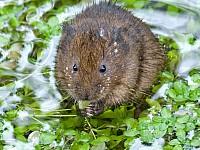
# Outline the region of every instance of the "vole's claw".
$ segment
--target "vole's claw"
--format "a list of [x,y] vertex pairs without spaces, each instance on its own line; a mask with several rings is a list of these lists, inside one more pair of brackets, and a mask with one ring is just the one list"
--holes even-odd
[[93,102],[88,105],[85,109],[79,109],[77,106],[77,109],[80,115],[81,114],[82,116],[86,116],[91,117],[95,115],[98,115],[104,111],[104,104],[100,101],[96,102]]

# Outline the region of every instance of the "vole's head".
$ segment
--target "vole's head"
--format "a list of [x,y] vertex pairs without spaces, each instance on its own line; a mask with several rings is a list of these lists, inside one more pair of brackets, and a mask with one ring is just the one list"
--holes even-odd
[[56,60],[56,75],[60,86],[62,91],[66,92],[76,100],[82,100],[95,101],[104,99],[107,95],[112,95],[113,90],[118,86],[127,82],[125,76],[126,71],[128,67],[125,65],[129,65],[126,60],[127,54],[129,50],[129,46],[122,37],[123,32],[119,29],[115,29],[111,32],[107,32],[106,30],[102,28],[81,32],[77,30],[71,25],[66,25],[64,30],[60,43]]

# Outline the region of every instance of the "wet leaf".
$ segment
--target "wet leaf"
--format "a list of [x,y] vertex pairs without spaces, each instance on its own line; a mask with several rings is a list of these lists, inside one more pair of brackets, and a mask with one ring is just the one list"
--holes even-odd
[[169,144],[172,145],[177,145],[181,143],[176,139],[174,139],[170,141]]
[[91,150],[105,150],[106,149],[106,145],[105,142],[101,143],[100,145],[94,146],[91,147]]
[[11,41],[9,39],[1,35],[0,36],[0,44],[7,44]]
[[80,150],[89,150],[90,149],[90,145],[87,143],[83,143],[83,144],[80,148]]
[[10,23],[12,27],[19,27],[20,25],[20,23],[18,19],[14,17],[12,19],[11,17]]
[[161,116],[164,118],[171,118],[172,116],[172,115],[169,109],[165,107],[161,110]]
[[136,128],[133,129],[127,130],[124,132],[125,137],[126,136],[132,136],[133,137],[138,134],[138,132]]
[[92,145],[96,146],[101,145],[101,144],[110,140],[110,138],[105,136],[101,136],[103,137],[99,137],[91,142]]
[[177,118],[177,122],[180,123],[187,123],[189,119],[189,115],[188,114],[184,114],[186,115],[180,116],[181,117]]
[[150,131],[146,130],[141,130],[143,131],[140,131],[141,138],[143,142],[148,143],[152,143],[154,139],[152,133]]
[[42,144],[46,145],[52,143],[57,137],[58,136],[50,133],[46,133],[44,132],[42,133],[41,134],[39,140],[40,144]]
[[84,109],[91,103],[89,101],[85,101],[81,100],[83,101],[78,101],[79,109]]

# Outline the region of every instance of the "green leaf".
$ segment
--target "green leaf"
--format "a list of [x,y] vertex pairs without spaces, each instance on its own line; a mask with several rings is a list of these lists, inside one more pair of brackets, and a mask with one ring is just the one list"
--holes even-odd
[[68,129],[67,131],[66,129],[64,135],[71,136],[78,134],[76,133],[78,132],[72,129]]
[[59,21],[57,17],[55,16],[51,17],[48,19],[48,25],[52,27],[53,27],[59,26]]
[[184,98],[183,95],[178,95],[175,99],[174,97],[174,101],[177,102],[184,102],[188,99],[186,98]]
[[164,118],[171,118],[172,116],[172,115],[169,109],[165,107],[161,110],[161,116]]
[[164,136],[166,134],[167,130],[161,130],[155,129],[157,130],[154,130],[153,134],[155,138],[160,138]]
[[153,118],[153,122],[157,122],[158,123],[162,122],[163,118],[160,116],[154,116]]
[[174,89],[168,89],[167,91],[166,89],[166,94],[170,97],[174,99],[174,97],[175,99],[177,95],[176,94],[176,93]]
[[25,132],[29,129],[28,128],[27,126],[21,126],[14,128],[15,135],[16,134],[20,134]]
[[192,82],[200,83],[200,74],[195,74],[191,76],[191,79],[194,81]]
[[1,35],[0,36],[0,44],[7,44],[11,41],[5,37]]
[[91,137],[90,136],[87,132],[82,131],[81,136],[78,140],[79,141],[86,142],[90,141]]
[[158,101],[147,98],[146,101],[150,106],[151,107],[156,107],[158,111],[159,110],[161,109],[161,107]]
[[83,101],[78,101],[79,110],[80,108],[81,110],[86,108],[90,103],[91,102],[87,101],[81,100]]
[[67,118],[67,119],[63,121],[63,123],[65,127],[66,128],[70,128],[74,126],[75,125],[75,121],[73,120],[76,118]]
[[110,110],[105,111],[104,113],[99,116],[102,118],[115,118],[114,112],[113,111],[109,109]]
[[169,144],[170,145],[177,145],[181,143],[176,139],[174,139],[170,141]]
[[43,145],[51,144],[57,137],[58,136],[50,133],[44,133],[46,132],[42,133],[41,134],[39,140],[40,144],[45,144]]
[[80,148],[80,150],[89,150],[90,149],[90,145],[87,143],[83,143],[83,144]]
[[18,113],[17,115],[18,110],[11,110],[7,112],[6,113],[6,118],[9,118],[7,119],[12,120],[18,117]]
[[110,140],[110,138],[109,137],[101,136],[103,137],[99,137],[91,142],[91,144],[96,146],[106,142]]
[[144,5],[145,4],[143,0],[139,0],[141,1],[137,1],[134,3],[134,7],[138,9],[142,8]]
[[143,142],[148,143],[152,143],[154,139],[153,136],[153,134],[148,130],[144,130],[140,131],[141,138]]
[[109,144],[109,149],[113,149],[114,147],[121,146],[119,144],[124,140],[124,136],[122,134],[121,136],[115,135],[111,135],[110,138],[111,140],[109,142],[110,146]]
[[182,146],[181,145],[177,145],[171,150],[183,150]]
[[92,150],[106,150],[107,149],[106,146],[105,142],[101,143],[100,145],[96,146],[92,146],[91,149]]
[[173,81],[174,79],[174,74],[170,72],[166,71],[165,70],[162,74],[162,77],[168,79],[169,81]]
[[197,147],[200,146],[200,143],[199,139],[192,139],[191,144],[191,146]]
[[182,94],[182,89],[184,84],[182,82],[178,81],[177,80],[174,84],[174,90],[175,90],[177,94]]
[[190,122],[189,121],[186,125],[186,131],[190,131],[195,129],[195,124]]
[[132,136],[133,137],[138,134],[138,132],[136,128],[132,128],[134,129],[131,129],[124,131],[124,135],[127,136]]
[[15,18],[11,18],[10,23],[12,27],[19,27],[20,25],[20,23],[18,19],[14,17]]
[[135,123],[135,120],[132,118],[127,118],[129,119],[125,119],[124,121],[128,128],[133,128]]
[[178,118],[177,117],[177,122],[180,123],[187,123],[190,117],[188,114],[186,114],[182,116]]
[[182,142],[185,140],[186,136],[186,132],[182,129],[178,129],[176,133],[178,140]]
[[185,124],[180,123],[176,122],[175,125],[176,128],[179,129],[184,129],[185,128]]
[[99,137],[102,136],[109,136],[113,133],[111,133],[112,128],[106,128],[104,129],[95,131],[97,132]]
[[159,127],[159,131],[160,129],[162,131],[167,129],[168,127],[169,126],[165,123],[160,123]]
[[16,135],[16,139],[22,141],[23,142],[27,142],[27,140],[23,135],[19,134],[20,135]]

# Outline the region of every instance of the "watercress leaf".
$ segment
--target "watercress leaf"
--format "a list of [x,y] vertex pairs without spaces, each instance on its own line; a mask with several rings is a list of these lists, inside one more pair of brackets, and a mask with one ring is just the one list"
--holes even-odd
[[48,25],[52,27],[58,27],[59,25],[59,21],[57,17],[55,16],[51,17],[48,19]]
[[23,142],[27,142],[27,140],[24,136],[20,134],[16,134],[16,139],[22,141]]
[[191,122],[188,122],[186,125],[186,131],[190,131],[195,129],[195,124]]
[[176,133],[176,135],[179,141],[183,142],[185,140],[186,136],[186,132],[182,129],[178,129]]
[[103,137],[99,137],[91,142],[91,144],[96,146],[101,144],[110,140],[110,138],[105,136],[101,136]]
[[184,114],[186,115],[180,116],[181,117],[177,118],[177,122],[180,123],[187,123],[190,117],[188,114]]
[[66,129],[64,135],[71,136],[78,134],[76,133],[78,132],[72,129],[68,129],[67,131]]
[[183,150],[183,147],[181,145],[177,145],[171,150]]
[[161,110],[161,116],[164,118],[171,118],[172,116],[172,115],[169,109],[165,107]]
[[181,143],[177,140],[179,139],[174,139],[170,141],[169,144],[170,145],[177,145]]
[[179,129],[184,129],[185,128],[185,124],[180,123],[176,122],[175,125],[176,128]]
[[9,39],[1,35],[0,36],[0,44],[7,44],[11,41]]
[[134,129],[131,129],[124,131],[124,135],[127,136],[134,136],[138,134],[138,132],[136,128],[132,128]]
[[134,123],[135,123],[133,118],[127,118],[129,119],[125,119],[124,122],[127,126],[129,128],[133,128],[134,127]]
[[83,144],[80,148],[80,150],[89,150],[90,149],[90,145],[87,143],[83,143]]
[[91,137],[90,136],[88,133],[83,131],[81,134],[81,137],[77,140],[79,141],[86,142],[90,141]]
[[154,139],[153,136],[153,134],[148,130],[144,130],[140,131],[141,138],[143,142],[148,143],[152,143]]
[[157,122],[158,123],[162,122],[163,118],[160,116],[154,116],[153,118],[153,122]]
[[166,94],[170,97],[174,99],[175,97],[176,99],[177,95],[174,89],[168,89],[167,91],[166,89]]
[[50,133],[43,132],[43,134],[42,132],[39,138],[40,145],[41,144],[42,144],[46,145],[52,143],[57,137],[58,136]]
[[15,17],[13,17],[12,19],[11,17],[10,24],[11,26],[16,28],[17,27],[21,26],[20,25],[20,24],[19,20]]
[[106,146],[105,142],[103,142],[99,145],[95,146],[95,145],[91,147],[91,150],[103,150],[107,149]]
[[155,129],[157,130],[154,130],[153,134],[155,138],[160,138],[164,136],[166,134],[167,130],[161,130]]

